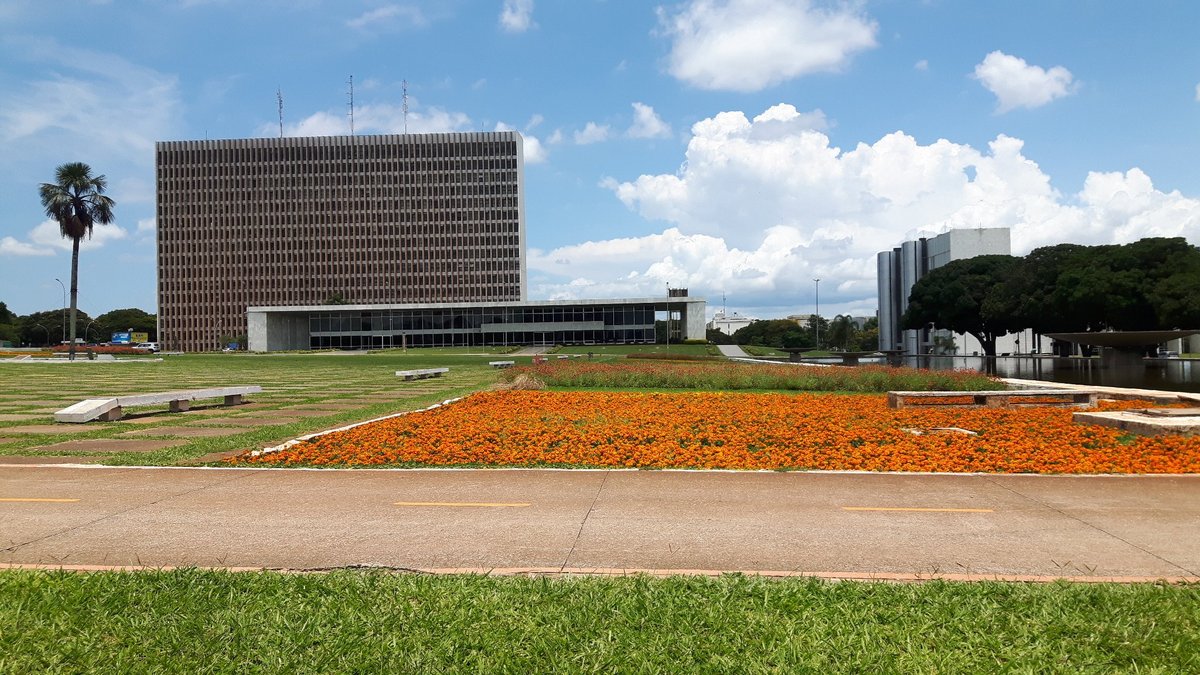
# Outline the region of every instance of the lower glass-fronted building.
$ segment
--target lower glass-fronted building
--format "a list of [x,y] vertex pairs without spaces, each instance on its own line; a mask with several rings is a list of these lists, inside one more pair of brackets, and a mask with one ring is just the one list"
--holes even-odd
[[439,303],[383,305],[336,305],[251,307],[247,309],[249,350],[257,352],[318,349],[382,349],[399,347],[626,344],[646,344],[656,342],[656,320],[665,321],[672,341],[705,339],[705,299],[675,296],[660,298],[472,303]]

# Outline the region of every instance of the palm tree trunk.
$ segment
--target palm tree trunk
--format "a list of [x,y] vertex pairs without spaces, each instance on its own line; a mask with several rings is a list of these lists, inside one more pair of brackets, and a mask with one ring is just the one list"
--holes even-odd
[[71,361],[75,360],[76,342],[77,294],[78,288],[78,265],[80,241],[80,237],[72,237],[73,244],[72,249],[71,279],[70,292],[70,325],[68,354]]

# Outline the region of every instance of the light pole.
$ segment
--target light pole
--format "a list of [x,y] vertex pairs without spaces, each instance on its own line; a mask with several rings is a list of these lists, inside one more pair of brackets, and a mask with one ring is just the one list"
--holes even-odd
[[63,293],[62,326],[62,341],[65,342],[66,336],[66,319],[67,303],[65,286],[61,280],[55,277],[55,281],[59,283],[62,288]]
[[89,333],[91,325],[95,323],[95,319],[90,320],[85,328],[84,334],[84,338],[85,342],[90,342]]
[[36,326],[39,327],[43,328],[46,334],[46,340],[47,346],[49,346],[49,342],[48,329],[47,327],[37,322]]
[[820,316],[819,311],[819,286],[820,278],[814,278],[815,288],[815,315],[814,319],[815,333],[815,346],[819,349],[820,346],[819,341]]

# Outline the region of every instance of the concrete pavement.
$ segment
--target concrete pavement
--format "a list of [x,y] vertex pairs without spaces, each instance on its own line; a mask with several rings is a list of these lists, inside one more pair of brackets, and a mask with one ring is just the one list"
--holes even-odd
[[200,566],[306,569],[369,565],[428,570],[571,572],[673,571],[735,571],[844,577],[909,578],[947,577],[1196,579],[1200,571],[1200,476],[1065,476],[539,470],[310,470],[92,467],[0,465],[0,563],[9,565]]
[[747,358],[751,356],[738,345],[716,345],[722,355],[731,358]]

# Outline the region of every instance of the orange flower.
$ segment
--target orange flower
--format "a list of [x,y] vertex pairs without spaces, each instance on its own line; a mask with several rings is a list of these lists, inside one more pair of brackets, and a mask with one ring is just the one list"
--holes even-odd
[[[889,409],[883,395],[577,392],[519,391],[480,392],[454,404],[334,433],[257,458],[241,455],[232,462],[330,466],[596,466],[654,468],[831,469],[886,471],[1077,473],[1200,473],[1200,438],[1127,436],[1115,429],[1073,424],[1070,408],[1029,406],[1018,409],[943,407]],[[1146,401],[1105,404],[1106,409],[1147,407]],[[976,435],[934,430],[948,428],[972,430]]]

